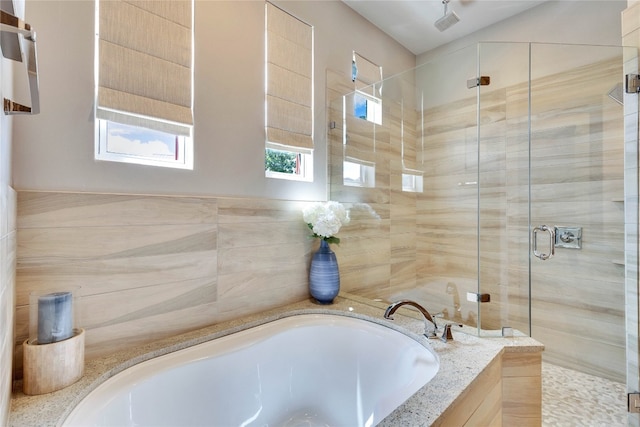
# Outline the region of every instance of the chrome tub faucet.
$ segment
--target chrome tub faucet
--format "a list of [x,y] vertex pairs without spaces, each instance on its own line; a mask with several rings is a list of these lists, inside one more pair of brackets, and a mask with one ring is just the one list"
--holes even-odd
[[[428,338],[436,338],[437,336],[438,327],[434,319],[428,311],[424,307],[417,303],[413,301],[409,300],[401,300],[391,304],[386,310],[384,314],[385,319],[393,320],[393,315],[401,306],[408,305],[418,309],[423,316],[425,320],[425,329],[424,336]],[[429,328],[429,323],[433,324],[433,328]]]

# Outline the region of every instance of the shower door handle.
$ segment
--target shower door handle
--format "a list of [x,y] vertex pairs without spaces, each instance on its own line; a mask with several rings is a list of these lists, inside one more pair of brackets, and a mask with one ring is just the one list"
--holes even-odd
[[[532,232],[532,238],[533,252],[535,256],[544,261],[550,259],[554,255],[555,251],[555,229],[542,224],[541,226],[534,228]],[[538,250],[537,237],[539,232],[547,232],[549,235],[549,248],[548,253],[539,252]]]

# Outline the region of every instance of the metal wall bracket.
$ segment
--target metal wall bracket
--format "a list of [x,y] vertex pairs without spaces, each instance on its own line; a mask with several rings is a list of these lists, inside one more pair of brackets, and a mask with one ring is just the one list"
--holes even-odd
[[[0,10],[0,34],[2,37],[2,53],[3,57],[25,63],[30,93],[31,102],[31,106],[26,106],[18,103],[6,98],[3,101],[3,107],[5,114],[38,114],[40,111],[39,88],[36,43],[36,35],[34,29],[27,23],[4,10]],[[19,37],[21,37],[26,47],[26,52],[23,52],[23,43],[21,43]]]
[[628,396],[628,412],[631,413],[640,413],[640,393],[629,393]]
[[640,91],[640,76],[637,74],[627,74],[625,77],[626,84],[625,85],[626,89],[626,93],[639,93]]
[[479,77],[478,77],[467,80],[467,88],[471,89],[479,86],[483,86],[490,85],[490,76],[481,76]]
[[467,292],[467,301],[474,302],[479,302],[483,303],[490,302],[490,294],[486,293],[477,293]]

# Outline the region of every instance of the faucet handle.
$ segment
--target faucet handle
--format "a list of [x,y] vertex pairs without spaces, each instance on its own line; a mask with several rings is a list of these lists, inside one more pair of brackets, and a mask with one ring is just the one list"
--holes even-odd
[[425,331],[423,335],[427,338],[432,339],[438,338],[437,333],[437,329],[434,329],[430,331],[427,331],[425,327]]
[[445,323],[444,328],[441,338],[440,337],[441,341],[445,342],[453,340],[453,336],[451,330],[451,324],[446,324]]

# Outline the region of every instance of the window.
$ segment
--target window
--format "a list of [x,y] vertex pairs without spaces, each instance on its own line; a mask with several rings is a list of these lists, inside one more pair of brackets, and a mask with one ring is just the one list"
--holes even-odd
[[343,163],[343,185],[347,186],[366,187],[375,188],[375,164],[371,163],[366,163],[358,159],[354,159],[346,158]]
[[193,170],[193,1],[173,0],[154,2],[139,0],[97,0],[96,5],[96,104],[95,113],[96,123],[95,159]]
[[416,171],[409,173],[407,171],[402,173],[402,191],[409,192],[423,192],[423,177],[421,171]]
[[382,125],[382,101],[381,97],[382,85],[382,68],[353,51],[352,56],[352,79],[356,91],[343,97],[343,118],[344,122],[343,149],[343,184],[347,186],[370,187],[375,187],[375,176],[376,166],[375,143],[376,127]]
[[392,115],[401,117],[400,125],[401,145],[402,179],[402,191],[407,192],[423,192],[424,186],[424,173],[419,169],[418,153],[423,151],[418,149],[418,144],[422,137],[418,138],[414,132],[405,132],[406,127],[414,130],[418,128],[424,129],[424,123],[418,124],[419,121],[424,119],[422,112],[411,107],[411,102],[409,108],[405,108],[404,100],[395,105],[395,111]]
[[364,93],[357,90],[354,97],[354,116],[361,119],[380,125],[382,124],[382,100],[373,96]]
[[274,178],[296,180],[311,180],[313,176],[313,171],[312,156],[293,152],[267,148],[265,156],[265,170],[268,177]]
[[164,166],[178,168],[193,169],[193,162],[191,138],[152,130],[141,127],[122,124],[106,120],[99,120],[98,129],[98,143],[102,150],[95,155],[101,160],[107,160],[156,166]]
[[266,137],[265,148],[265,173],[266,177],[312,181],[313,174],[313,28],[267,1],[265,8],[265,130]]

